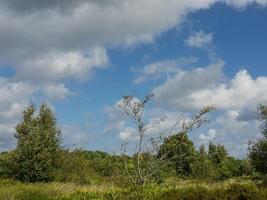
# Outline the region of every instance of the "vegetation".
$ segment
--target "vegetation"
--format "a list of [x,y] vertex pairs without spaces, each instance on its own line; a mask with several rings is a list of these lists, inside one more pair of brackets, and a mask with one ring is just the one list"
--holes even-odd
[[104,200],[178,200],[193,200],[206,199],[229,200],[245,199],[262,200],[267,198],[267,189],[262,188],[258,188],[250,181],[241,179],[231,180],[219,183],[209,183],[178,179],[176,180],[168,180],[166,183],[158,185],[154,184],[139,188],[124,188],[113,186],[107,184],[103,185],[82,185],[71,183],[33,183],[35,184],[16,182],[18,181],[2,180],[0,183],[0,193],[1,199],[12,200],[10,199],[25,200]]
[[252,161],[253,165],[257,171],[264,175],[266,175],[267,173],[267,161],[266,163],[267,157],[267,106],[259,105],[258,110],[258,111],[260,114],[260,119],[263,123],[263,127],[262,132],[263,138],[259,139],[256,141],[252,142],[252,143],[250,146],[250,152],[249,156]]
[[34,182],[37,181],[49,181],[53,180],[54,173],[58,165],[57,161],[58,161],[60,146],[60,132],[56,125],[56,120],[51,110],[47,106],[46,104],[41,105],[39,112],[37,116],[35,116],[36,108],[32,104],[27,107],[23,113],[23,117],[21,121],[15,128],[16,132],[15,136],[18,140],[16,149],[11,152],[6,163],[7,165],[7,170],[10,176],[18,180]]
[[[126,96],[121,106],[122,110],[135,124],[139,138],[137,151],[133,154],[127,153],[127,145],[123,146],[121,155],[113,155],[99,151],[88,151],[81,149],[69,150],[61,146],[60,130],[57,126],[57,121],[51,109],[45,104],[41,105],[37,113],[36,107],[31,104],[25,109],[20,123],[15,127],[17,142],[16,148],[9,152],[1,152],[0,157],[0,199],[52,199],[56,200],[87,199],[109,200],[114,199],[120,200],[167,199],[267,199],[267,194],[266,182],[267,166],[267,106],[260,105],[258,109],[262,126],[262,133],[263,137],[250,143],[248,158],[242,160],[229,156],[227,151],[222,144],[211,143],[206,147],[202,144],[198,150],[188,136],[192,130],[199,127],[207,121],[206,114],[215,108],[207,107],[191,117],[177,121],[172,130],[158,141],[151,139],[151,149],[147,148],[145,137],[147,136],[146,131],[150,128],[143,117],[145,106],[153,96],[147,96],[142,102],[131,96]],[[179,130],[172,132],[178,124],[183,124]],[[154,124],[161,123],[161,119]]]

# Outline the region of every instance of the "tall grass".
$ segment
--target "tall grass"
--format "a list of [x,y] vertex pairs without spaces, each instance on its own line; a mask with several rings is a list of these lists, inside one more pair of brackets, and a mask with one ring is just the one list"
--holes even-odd
[[28,184],[10,180],[0,180],[0,199],[3,200],[199,200],[203,199],[214,200],[247,200],[260,200],[267,199],[267,188],[257,188],[251,181],[237,180],[231,180],[226,182],[216,183],[207,183],[191,180],[169,180],[162,185],[149,185],[143,188],[129,188],[117,187],[109,185],[80,185],[72,183],[42,183]]

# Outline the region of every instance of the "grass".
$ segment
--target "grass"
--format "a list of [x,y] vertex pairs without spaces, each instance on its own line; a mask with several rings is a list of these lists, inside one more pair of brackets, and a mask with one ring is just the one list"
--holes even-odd
[[208,183],[192,180],[186,180],[172,179],[167,181],[162,185],[150,185],[144,188],[127,188],[117,187],[113,185],[80,185],[72,183],[25,183],[9,180],[0,180],[0,199],[3,200],[181,200],[197,200],[206,199],[239,200],[253,199],[257,200],[267,199],[267,188],[257,188],[250,180],[239,180],[237,179],[219,183]]

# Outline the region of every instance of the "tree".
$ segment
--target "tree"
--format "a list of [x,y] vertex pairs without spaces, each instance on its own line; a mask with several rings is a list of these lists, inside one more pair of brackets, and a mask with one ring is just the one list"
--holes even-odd
[[256,170],[257,171],[262,174],[265,175],[267,174],[267,139],[267,106],[261,105],[258,106],[259,119],[262,123],[262,133],[263,137],[255,141],[252,141],[249,146],[249,156],[252,162],[251,162],[254,167]]
[[205,150],[205,146],[203,145],[201,145],[198,152],[196,152],[193,162],[190,165],[190,175],[195,178],[202,179],[200,180],[207,179],[211,179],[215,178],[216,174],[216,172],[213,164],[209,158]]
[[206,156],[207,155],[206,152],[205,146],[202,144],[199,148],[199,154],[203,156]]
[[225,160],[227,156],[227,152],[224,146],[219,144],[217,144],[217,145],[211,142],[209,144],[208,151],[208,155],[211,160],[215,165],[219,165],[221,163]]
[[[180,152],[180,138],[182,142],[186,141],[187,135],[190,132],[194,129],[200,127],[204,123],[208,121],[205,117],[205,114],[209,112],[215,108],[212,106],[208,106],[201,110],[199,114],[194,115],[190,118],[183,118],[179,117],[172,128],[167,136],[163,136],[164,143],[162,148],[155,148],[151,151],[147,150],[147,147],[144,143],[144,139],[146,135],[147,130],[155,126],[165,119],[161,118],[153,123],[146,123],[143,115],[147,104],[153,97],[153,93],[152,95],[147,95],[143,100],[139,100],[139,99],[133,96],[124,96],[119,106],[123,112],[135,125],[138,137],[137,151],[134,157],[133,163],[130,165],[127,163],[127,159],[125,159],[125,169],[132,184],[144,186],[145,184],[153,179],[163,166],[171,160],[170,157],[174,155],[168,147],[177,141],[179,142],[173,146],[178,147],[174,150],[175,152],[178,148]],[[181,125],[181,129],[176,136],[172,136],[172,131],[179,125]],[[122,151],[125,158],[127,158],[126,153],[126,149],[125,145]],[[155,144],[152,139],[152,146],[154,146],[153,143]],[[131,165],[133,169],[128,169]],[[174,139],[178,136],[178,140]],[[156,151],[158,155],[154,155]],[[165,149],[164,144],[166,144],[166,148]],[[177,164],[179,163],[177,159]]]
[[173,163],[177,174],[180,175],[189,175],[190,171],[190,166],[194,159],[195,153],[195,148],[193,142],[189,139],[187,134],[183,133],[180,133],[173,135],[165,139],[164,143],[162,144],[160,148],[159,155],[162,156],[165,154],[166,159],[167,159]]
[[193,115],[190,119],[184,118],[176,122],[174,126],[181,124],[180,130],[175,134],[171,134],[164,139],[163,143],[160,148],[159,152],[159,156],[164,157],[168,160],[174,163],[176,171],[177,174],[188,175],[189,175],[190,171],[190,165],[192,162],[194,158],[195,154],[195,148],[193,142],[188,138],[188,134],[193,130],[200,127],[204,123],[208,122],[207,118],[205,116],[206,114],[214,109],[216,109],[212,106],[208,106],[204,108],[199,112],[200,113]]
[[[135,185],[143,186],[152,179],[158,169],[157,165],[156,167],[157,160],[154,160],[155,156],[150,156],[150,152],[145,152],[144,149],[144,143],[143,145],[145,135],[147,130],[152,127],[161,122],[163,119],[158,120],[151,126],[146,123],[143,116],[145,108],[148,102],[153,98],[153,94],[146,96],[143,100],[139,100],[139,99],[133,96],[123,96],[122,102],[119,106],[124,114],[133,122],[136,128],[138,136],[137,151],[133,157],[133,163],[131,163],[132,169],[129,168],[128,157],[126,154],[126,145],[124,145],[122,149],[122,153],[124,158],[125,166],[125,170],[129,178],[131,184]],[[148,156],[143,156],[147,154]]]
[[38,115],[35,116],[36,108],[32,103],[23,111],[23,116],[21,121],[15,128],[16,132],[15,136],[17,139],[17,146],[13,153],[12,160],[11,158],[10,172],[15,178],[24,181],[36,182],[37,181],[48,181],[52,180],[55,171],[57,167],[57,162],[59,157],[60,143],[60,131],[56,124],[56,119],[52,111],[46,104],[41,104]]

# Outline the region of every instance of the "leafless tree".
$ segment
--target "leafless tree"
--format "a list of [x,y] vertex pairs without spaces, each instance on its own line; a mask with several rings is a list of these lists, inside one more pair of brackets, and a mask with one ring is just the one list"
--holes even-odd
[[[123,97],[122,102],[119,106],[125,115],[134,123],[137,130],[138,137],[137,150],[136,152],[137,162],[134,172],[130,171],[128,167],[127,158],[124,159],[125,165],[125,169],[130,181],[134,185],[138,185],[142,186],[146,184],[156,172],[158,167],[160,167],[156,164],[166,158],[167,153],[158,157],[154,156],[146,166],[145,164],[145,170],[143,165],[144,159],[141,159],[142,156],[147,155],[151,155],[148,146],[144,143],[144,139],[147,130],[156,126],[162,122],[165,118],[160,118],[160,119],[151,124],[145,122],[144,113],[146,106],[153,97],[153,94],[151,94],[146,96],[143,100],[140,100],[134,96],[131,95]],[[208,121],[204,114],[208,113],[215,108],[212,106],[207,106],[198,114],[193,116],[189,119],[182,116],[178,116],[177,120],[171,129],[170,128],[169,134],[164,136],[158,141],[151,139],[152,144],[155,152],[155,147],[164,140],[171,136],[174,130],[179,126],[180,127],[179,133],[188,133],[194,129],[199,127],[204,123]],[[127,154],[127,145],[122,145],[122,154],[125,155]]]

